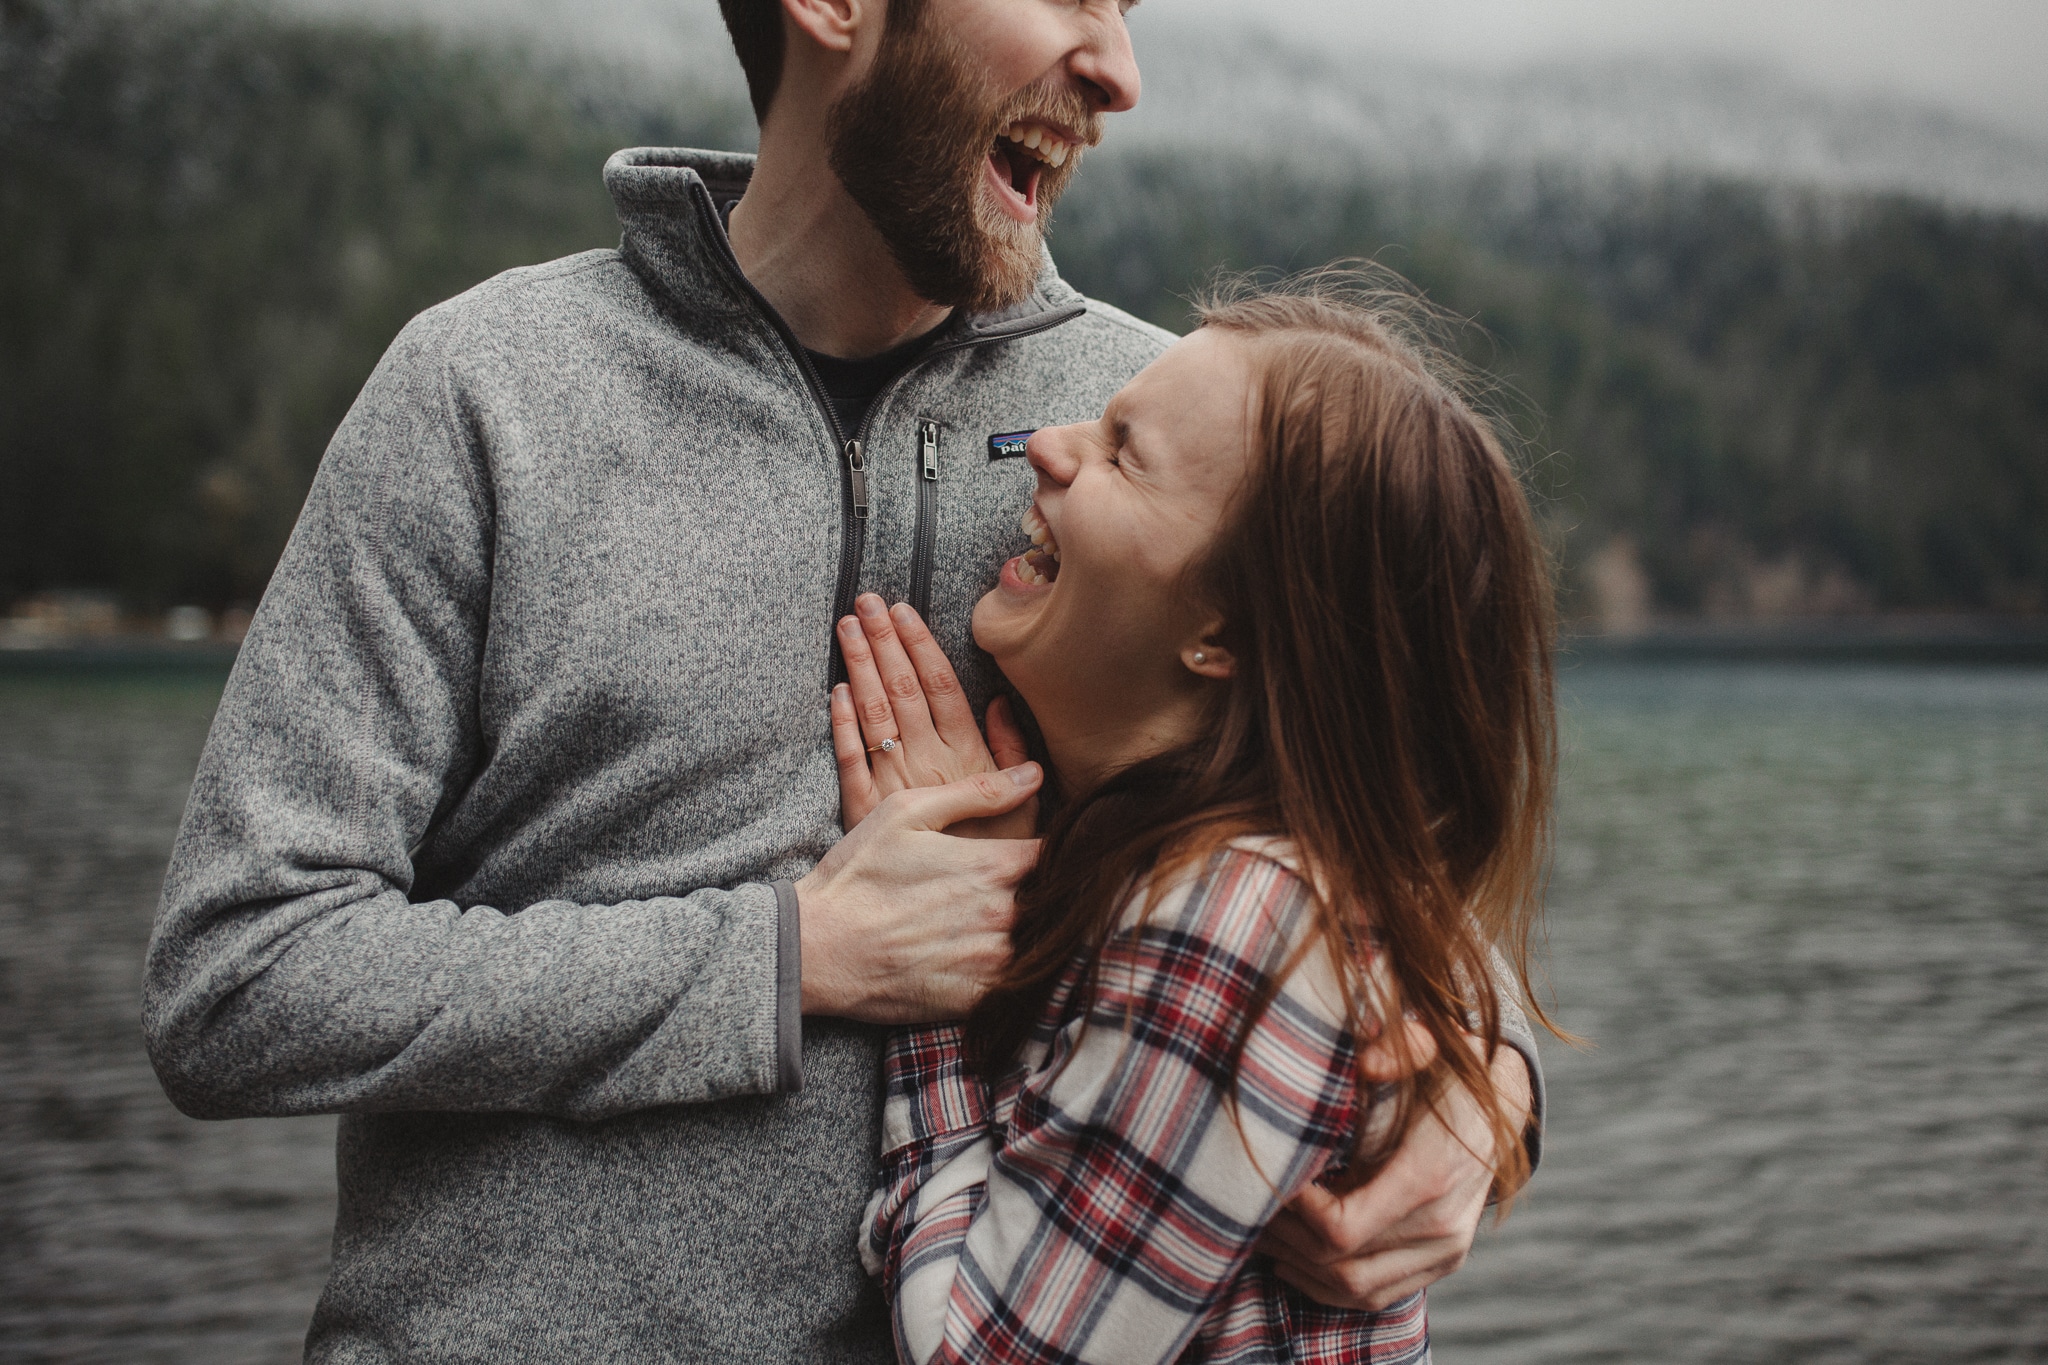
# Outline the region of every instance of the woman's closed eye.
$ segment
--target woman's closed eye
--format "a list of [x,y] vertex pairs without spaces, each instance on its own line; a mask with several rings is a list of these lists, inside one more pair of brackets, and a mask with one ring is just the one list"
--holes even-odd
[[1102,428],[1102,449],[1104,462],[1114,468],[1122,469],[1129,453],[1129,428],[1127,423],[1111,413],[1105,413]]

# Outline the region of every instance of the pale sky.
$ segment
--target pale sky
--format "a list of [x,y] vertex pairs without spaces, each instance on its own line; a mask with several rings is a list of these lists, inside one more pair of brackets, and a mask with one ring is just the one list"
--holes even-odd
[[1135,23],[1169,13],[1267,25],[1293,38],[1317,38],[1460,65],[1499,65],[1571,56],[1719,56],[1772,63],[1804,82],[1834,91],[1892,94],[1946,107],[2016,130],[2048,139],[2048,0],[1263,0],[1147,0]]

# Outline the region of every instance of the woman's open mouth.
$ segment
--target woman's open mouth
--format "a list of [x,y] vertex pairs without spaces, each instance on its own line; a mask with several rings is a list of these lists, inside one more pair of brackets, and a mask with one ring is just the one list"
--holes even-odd
[[1016,576],[1024,583],[1034,586],[1049,586],[1058,579],[1060,568],[1060,555],[1057,543],[1044,516],[1034,503],[1025,511],[1020,524],[1032,542],[1032,548],[1014,561]]
[[1075,149],[1066,137],[1043,124],[1027,121],[1011,122],[998,132],[987,158],[990,176],[999,203],[1009,215],[1021,222],[1037,221],[1039,183],[1045,170],[1062,166]]

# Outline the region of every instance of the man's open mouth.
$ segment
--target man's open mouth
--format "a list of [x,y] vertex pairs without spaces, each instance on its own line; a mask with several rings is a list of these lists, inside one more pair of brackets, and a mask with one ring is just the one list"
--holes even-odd
[[1060,552],[1047,521],[1034,503],[1025,511],[1020,524],[1032,542],[1032,547],[1018,561],[1017,576],[1025,582],[1036,585],[1049,585],[1058,579],[1060,568]]
[[1025,206],[1036,209],[1039,182],[1045,169],[1061,167],[1075,150],[1068,138],[1046,125],[1028,120],[1009,123],[996,136],[989,157],[998,180],[1012,191]]

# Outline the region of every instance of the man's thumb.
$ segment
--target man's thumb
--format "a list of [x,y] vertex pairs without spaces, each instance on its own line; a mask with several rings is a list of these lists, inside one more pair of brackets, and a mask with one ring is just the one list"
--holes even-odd
[[1011,811],[1033,796],[1042,784],[1044,772],[1036,762],[1027,762],[996,773],[978,774],[936,787],[916,790],[909,814],[916,825],[931,830],[942,830],[962,820],[992,817]]

